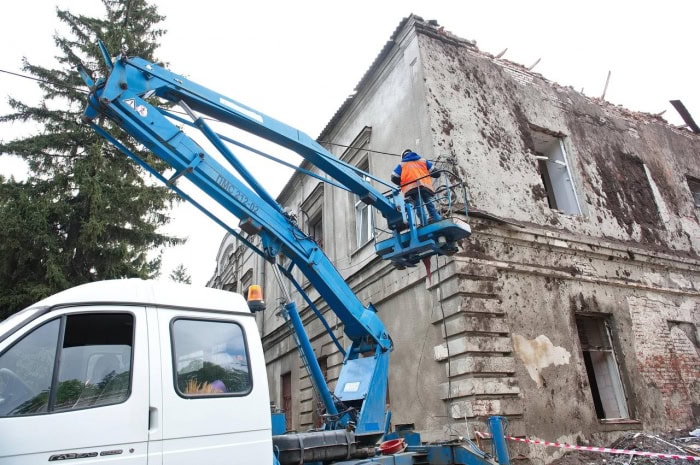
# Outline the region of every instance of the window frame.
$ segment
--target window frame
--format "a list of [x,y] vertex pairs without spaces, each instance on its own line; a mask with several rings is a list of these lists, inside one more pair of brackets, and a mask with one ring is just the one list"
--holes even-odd
[[694,206],[695,211],[700,215],[700,179],[694,177],[686,174],[686,182],[690,191],[691,195],[691,200]]
[[[49,388],[49,396],[45,411],[35,412],[24,415],[0,415],[0,418],[9,418],[59,414],[73,412],[117,405],[127,402],[132,397],[134,377],[134,358],[136,338],[136,324],[137,318],[134,312],[125,309],[121,310],[112,310],[106,309],[94,310],[90,309],[86,311],[77,311],[49,317],[29,329],[10,344],[0,353],[1,358],[36,331],[58,320],[58,333],[53,355],[53,362],[51,370],[51,380]],[[129,382],[125,397],[118,402],[95,405],[88,405],[78,408],[63,409],[57,410],[56,405],[57,388],[63,355],[66,330],[69,316],[101,315],[105,314],[123,314],[130,315],[132,323],[131,344],[129,363]]]
[[[174,391],[180,398],[188,400],[199,399],[205,399],[229,397],[244,397],[249,395],[253,392],[254,382],[251,366],[251,359],[247,335],[244,327],[238,322],[234,320],[211,318],[201,318],[184,316],[180,316],[172,319],[169,324],[170,342],[170,349],[172,368],[172,384]],[[178,376],[175,335],[174,326],[179,321],[188,321],[218,323],[223,323],[235,325],[239,328],[243,341],[243,345],[247,362],[248,370],[248,388],[246,391],[190,395],[180,391],[178,384]]]
[[309,219],[307,223],[307,229],[306,234],[311,238],[318,244],[320,248],[324,248],[324,239],[323,216],[320,211]]
[[248,295],[248,291],[249,287],[253,284],[253,268],[249,267],[243,274],[240,279],[241,290],[241,294],[247,299]]
[[[281,410],[285,413],[286,427],[287,431],[293,431],[293,421],[294,399],[293,382],[291,370],[290,370],[280,374],[280,404]],[[285,391],[286,380],[288,380],[289,389],[288,404],[284,401],[288,398],[285,395],[286,389]],[[288,406],[287,410],[284,406]]]
[[[577,337],[581,352],[582,359],[589,383],[590,390],[594,403],[594,408],[597,419],[603,422],[626,420],[632,420],[632,411],[623,376],[623,368],[618,360],[612,325],[611,315],[603,314],[577,313],[574,317],[577,333]],[[594,352],[603,352],[608,354],[604,362],[608,371],[608,375],[612,375],[609,370],[614,369],[614,376],[610,377],[611,387],[615,400],[617,410],[621,416],[606,416],[604,401],[598,381],[599,375],[595,370],[590,354]],[[599,335],[604,336],[606,345],[592,350],[590,344],[585,344],[581,337],[581,332],[587,330],[579,324],[584,320],[594,321],[596,325],[596,330],[601,331]],[[591,381],[592,377],[595,381],[595,387]],[[589,370],[593,368],[593,373]],[[598,411],[599,407],[602,412]],[[586,354],[589,354],[587,359]]]
[[562,134],[530,125],[533,142],[533,150],[548,202],[549,208],[568,215],[579,216],[583,214],[581,203],[577,191],[565,143],[566,137]]
[[39,323],[23,334],[14,341],[0,353],[0,360],[14,348],[33,334],[42,328],[55,322],[58,322],[58,326],[56,339],[50,373],[49,394],[46,411],[39,412],[35,412],[25,415],[4,415],[0,414],[0,418],[6,418],[25,417],[52,414],[51,405],[51,401],[54,396],[54,386],[57,370],[58,351],[62,344],[62,339],[61,334],[64,327],[63,315],[55,317],[49,318]]
[[[325,234],[324,221],[324,183],[318,183],[311,192],[302,202],[301,209],[304,216],[304,232],[318,244],[322,250],[324,247],[324,238]],[[316,230],[320,224],[320,232]]]
[[[351,234],[354,229],[355,239],[354,246],[348,242],[348,247],[352,248],[347,252],[351,254],[356,253],[377,238],[375,208],[362,202],[356,194],[349,192],[348,204],[352,206],[352,212],[348,211],[348,217],[353,217],[354,221],[354,225],[350,227],[350,221],[346,221],[346,226],[347,234]],[[372,133],[372,126],[364,126],[340,156],[340,159],[347,164],[355,166],[357,169],[365,173],[371,173],[372,166],[369,147]],[[367,233],[367,239],[362,241],[361,229],[362,225],[361,220],[361,214],[366,211],[368,216]],[[355,172],[369,184],[372,180],[372,176],[358,172]]]
[[[360,249],[368,243],[372,242],[376,238],[375,227],[374,208],[362,201],[358,195],[353,194],[354,205],[355,231],[356,240],[355,245],[356,250]],[[365,157],[357,166],[360,171],[369,172],[369,158]],[[363,222],[362,224],[363,213],[367,215],[367,227],[366,231],[362,231]],[[361,177],[367,182],[371,182],[370,176],[366,174],[362,174]],[[366,239],[362,242],[362,232],[365,232],[367,235]]]

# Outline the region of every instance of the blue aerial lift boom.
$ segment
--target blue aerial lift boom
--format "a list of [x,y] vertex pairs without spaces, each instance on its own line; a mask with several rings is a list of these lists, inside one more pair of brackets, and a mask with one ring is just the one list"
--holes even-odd
[[[364,202],[374,207],[386,220],[390,237],[374,245],[377,253],[400,268],[414,265],[427,257],[454,253],[456,242],[470,235],[469,225],[452,216],[432,224],[420,225],[412,206],[405,203],[399,189],[394,187],[382,194],[363,178],[363,173],[337,159],[322,146],[302,132],[225,96],[210,90],[144,59],[120,55],[113,59],[101,42],[99,43],[110,74],[95,81],[86,69],[79,70],[91,92],[82,119],[102,136],[272,264],[277,279],[284,275],[291,280],[313,310],[323,318],[291,274],[294,266],[300,270],[343,323],[345,335],[352,341],[349,348],[343,349],[328,327],[330,335],[345,357],[335,391],[332,395],[324,380],[294,303],[288,294],[283,313],[295,331],[300,349],[309,369],[312,381],[324,404],[327,429],[354,428],[356,436],[368,444],[374,444],[385,432],[385,407],[391,339],[372,304],[363,305],[316,242],[299,228],[294,217],[288,214],[254,177],[225,142],[231,142],[247,149],[246,145],[216,133],[201,114],[292,150],[328,175],[328,182],[354,193]],[[259,245],[192,199],[178,187],[177,180],[183,176],[240,220],[240,231],[260,237]],[[144,146],[175,172],[169,178],[121,142],[114,129],[130,136]],[[230,167],[225,168],[177,125],[185,124],[198,129],[217,150]],[[291,265],[284,267],[276,261],[280,253],[290,258]],[[183,118],[170,109],[173,103],[180,106],[189,118]],[[454,189],[445,189],[450,204]]]

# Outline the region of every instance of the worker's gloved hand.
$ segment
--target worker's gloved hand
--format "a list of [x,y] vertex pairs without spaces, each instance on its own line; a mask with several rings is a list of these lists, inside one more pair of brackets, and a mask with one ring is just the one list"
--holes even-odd
[[430,176],[434,178],[439,178],[441,173],[439,172],[432,172],[431,171]]

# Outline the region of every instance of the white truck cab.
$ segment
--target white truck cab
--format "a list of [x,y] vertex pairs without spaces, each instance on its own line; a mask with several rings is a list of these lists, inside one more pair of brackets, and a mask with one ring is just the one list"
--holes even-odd
[[88,283],[53,295],[0,323],[0,464],[32,464],[69,460],[73,463],[176,464],[217,464],[222,463],[273,464],[269,394],[263,352],[255,320],[241,294],[177,284],[129,279]]

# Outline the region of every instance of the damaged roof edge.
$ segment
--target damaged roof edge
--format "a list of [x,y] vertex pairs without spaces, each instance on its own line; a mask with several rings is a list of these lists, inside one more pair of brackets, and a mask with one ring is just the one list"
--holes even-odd
[[[680,132],[677,127],[669,123],[658,114],[654,114],[632,110],[595,97],[589,97],[569,86],[552,81],[520,64],[504,59],[499,58],[478,49],[476,42],[461,38],[447,31],[434,20],[425,21],[422,17],[412,14],[407,17],[403,18],[389,39],[356,86],[352,95],[345,100],[318,136],[317,141],[321,143],[336,125],[353,101],[355,96],[365,87],[395,45],[397,39],[404,28],[412,21],[417,32],[422,34],[451,44],[465,47],[478,54],[490,59],[502,66],[514,68],[521,72],[541,80],[554,87],[567,88],[603,108],[614,111],[624,118],[634,116],[665,125],[676,132]],[[683,135],[693,135],[698,134],[691,130],[685,130]]]
[[[460,38],[447,31],[434,20],[425,21],[421,16],[411,14],[402,19],[388,40],[363,76],[355,87],[351,96],[347,97],[321,132],[316,140],[321,144],[347,111],[361,90],[367,86],[386,58],[391,52],[404,29],[410,24],[415,28],[416,32],[445,42],[454,45],[465,47],[472,52],[489,59],[501,67],[507,67],[540,80],[554,87],[571,90],[605,110],[611,110],[623,119],[635,116],[664,125],[673,131],[688,136],[698,136],[690,130],[682,130],[670,124],[659,115],[633,111],[621,106],[593,97],[589,97],[571,87],[554,82],[520,64],[494,56],[489,53],[479,50],[475,41]],[[292,185],[299,173],[295,171],[276,198],[281,199],[288,195]],[[299,166],[303,168],[309,168],[309,162],[303,158]]]

